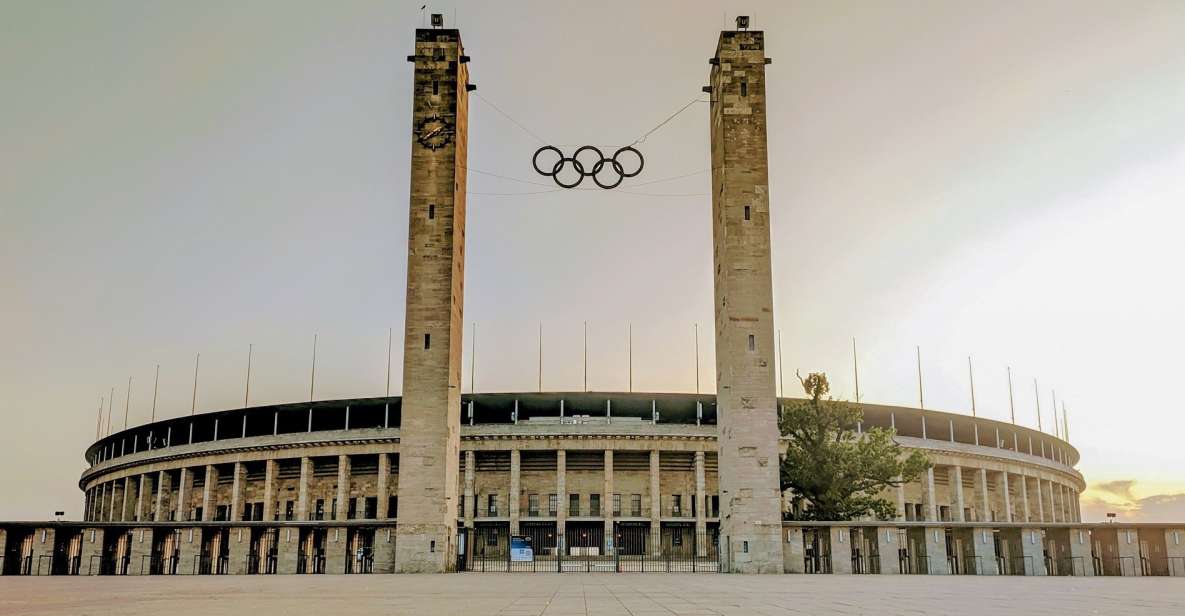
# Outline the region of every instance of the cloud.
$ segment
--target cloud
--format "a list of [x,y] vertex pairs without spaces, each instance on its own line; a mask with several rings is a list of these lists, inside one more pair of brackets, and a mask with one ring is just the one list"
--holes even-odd
[[1159,494],[1140,498],[1135,495],[1136,480],[1119,480],[1090,485],[1082,497],[1081,504],[1084,521],[1105,521],[1107,513],[1116,513],[1119,521],[1132,522],[1175,522],[1185,520],[1185,493],[1171,494]]

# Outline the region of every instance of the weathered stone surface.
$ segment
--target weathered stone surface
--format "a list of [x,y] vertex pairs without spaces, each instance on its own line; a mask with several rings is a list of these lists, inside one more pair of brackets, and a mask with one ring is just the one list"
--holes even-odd
[[779,450],[775,381],[768,181],[764,41],[763,32],[724,31],[720,36],[716,54],[719,62],[711,68],[711,127],[716,357],[722,540],[728,551],[727,561],[732,572],[777,573],[784,569],[780,537],[781,499],[778,474]]

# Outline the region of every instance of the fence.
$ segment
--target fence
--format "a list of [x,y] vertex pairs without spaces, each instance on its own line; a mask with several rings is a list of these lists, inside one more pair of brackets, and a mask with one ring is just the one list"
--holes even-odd
[[489,572],[720,572],[722,568],[717,533],[696,533],[692,528],[668,527],[652,534],[649,527],[620,527],[607,540],[603,534],[578,529],[567,534],[528,533],[511,537],[507,526],[479,526],[463,530],[465,551],[459,558],[459,568],[466,571]]

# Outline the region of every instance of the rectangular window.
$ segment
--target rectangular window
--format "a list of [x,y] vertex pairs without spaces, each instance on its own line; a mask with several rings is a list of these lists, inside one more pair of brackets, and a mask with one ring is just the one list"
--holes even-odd
[[755,335],[749,333],[748,338],[748,350],[751,352],[755,351]]
[[314,520],[323,520],[325,511],[324,510],[324,506],[325,502],[324,499],[317,499],[315,505],[315,513]]
[[439,81],[433,81],[432,85],[433,87],[433,95],[438,95],[439,93]]
[[294,501],[288,500],[285,504],[285,520],[293,520],[295,516],[294,515]]
[[622,496],[619,492],[612,495],[612,512],[614,516],[620,516],[622,511]]
[[557,494],[549,494],[548,509],[548,515],[552,516],[556,516],[558,511],[558,498]]
[[631,515],[634,517],[640,517],[642,514],[641,494],[631,494]]
[[201,521],[203,518],[203,509],[200,505],[194,509],[194,515],[192,519],[195,521]]
[[745,206],[744,207],[744,220],[748,221],[751,220],[751,207],[747,205]]
[[430,337],[430,333],[425,333],[424,336],[424,348],[425,350],[430,349],[431,340]]
[[598,516],[602,515],[601,513],[600,494],[590,494],[590,500],[589,515],[594,516]]
[[681,495],[675,494],[677,495],[673,495],[672,512],[672,516],[682,516],[682,508]]
[[742,81],[740,85],[741,96],[747,96],[748,92],[747,87],[747,82]]
[[708,517],[719,517],[719,495],[713,495],[710,500],[711,504],[711,515]]
[[569,507],[568,516],[580,516],[580,498],[579,494],[569,494]]
[[377,516],[377,497],[366,497],[365,502],[365,506],[364,517],[367,519],[375,519]]
[[434,204],[429,204],[428,207],[428,219],[434,219],[434,211],[435,207]]
[[347,519],[356,519],[357,514],[357,510],[356,499],[351,498],[348,499],[347,512]]
[[491,517],[495,517],[498,515],[497,498],[497,494],[489,494],[487,497],[487,515]]
[[331,502],[331,511],[329,519],[333,520],[337,519],[337,500],[333,499]]
[[388,518],[393,519],[398,518],[398,496],[389,496],[388,501]]
[[528,516],[533,517],[539,517],[539,494],[528,494]]

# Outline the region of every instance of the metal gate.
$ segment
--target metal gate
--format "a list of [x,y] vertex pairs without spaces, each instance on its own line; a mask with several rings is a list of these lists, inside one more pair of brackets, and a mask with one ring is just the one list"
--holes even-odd
[[718,532],[697,532],[692,525],[673,525],[661,527],[654,533],[649,525],[617,525],[607,538],[603,528],[576,526],[569,528],[567,533],[548,532],[545,528],[522,525],[522,534],[511,536],[508,525],[478,525],[460,531],[464,536],[465,553],[459,562],[463,570],[477,572],[542,572],[553,573],[576,572],[721,572]]

